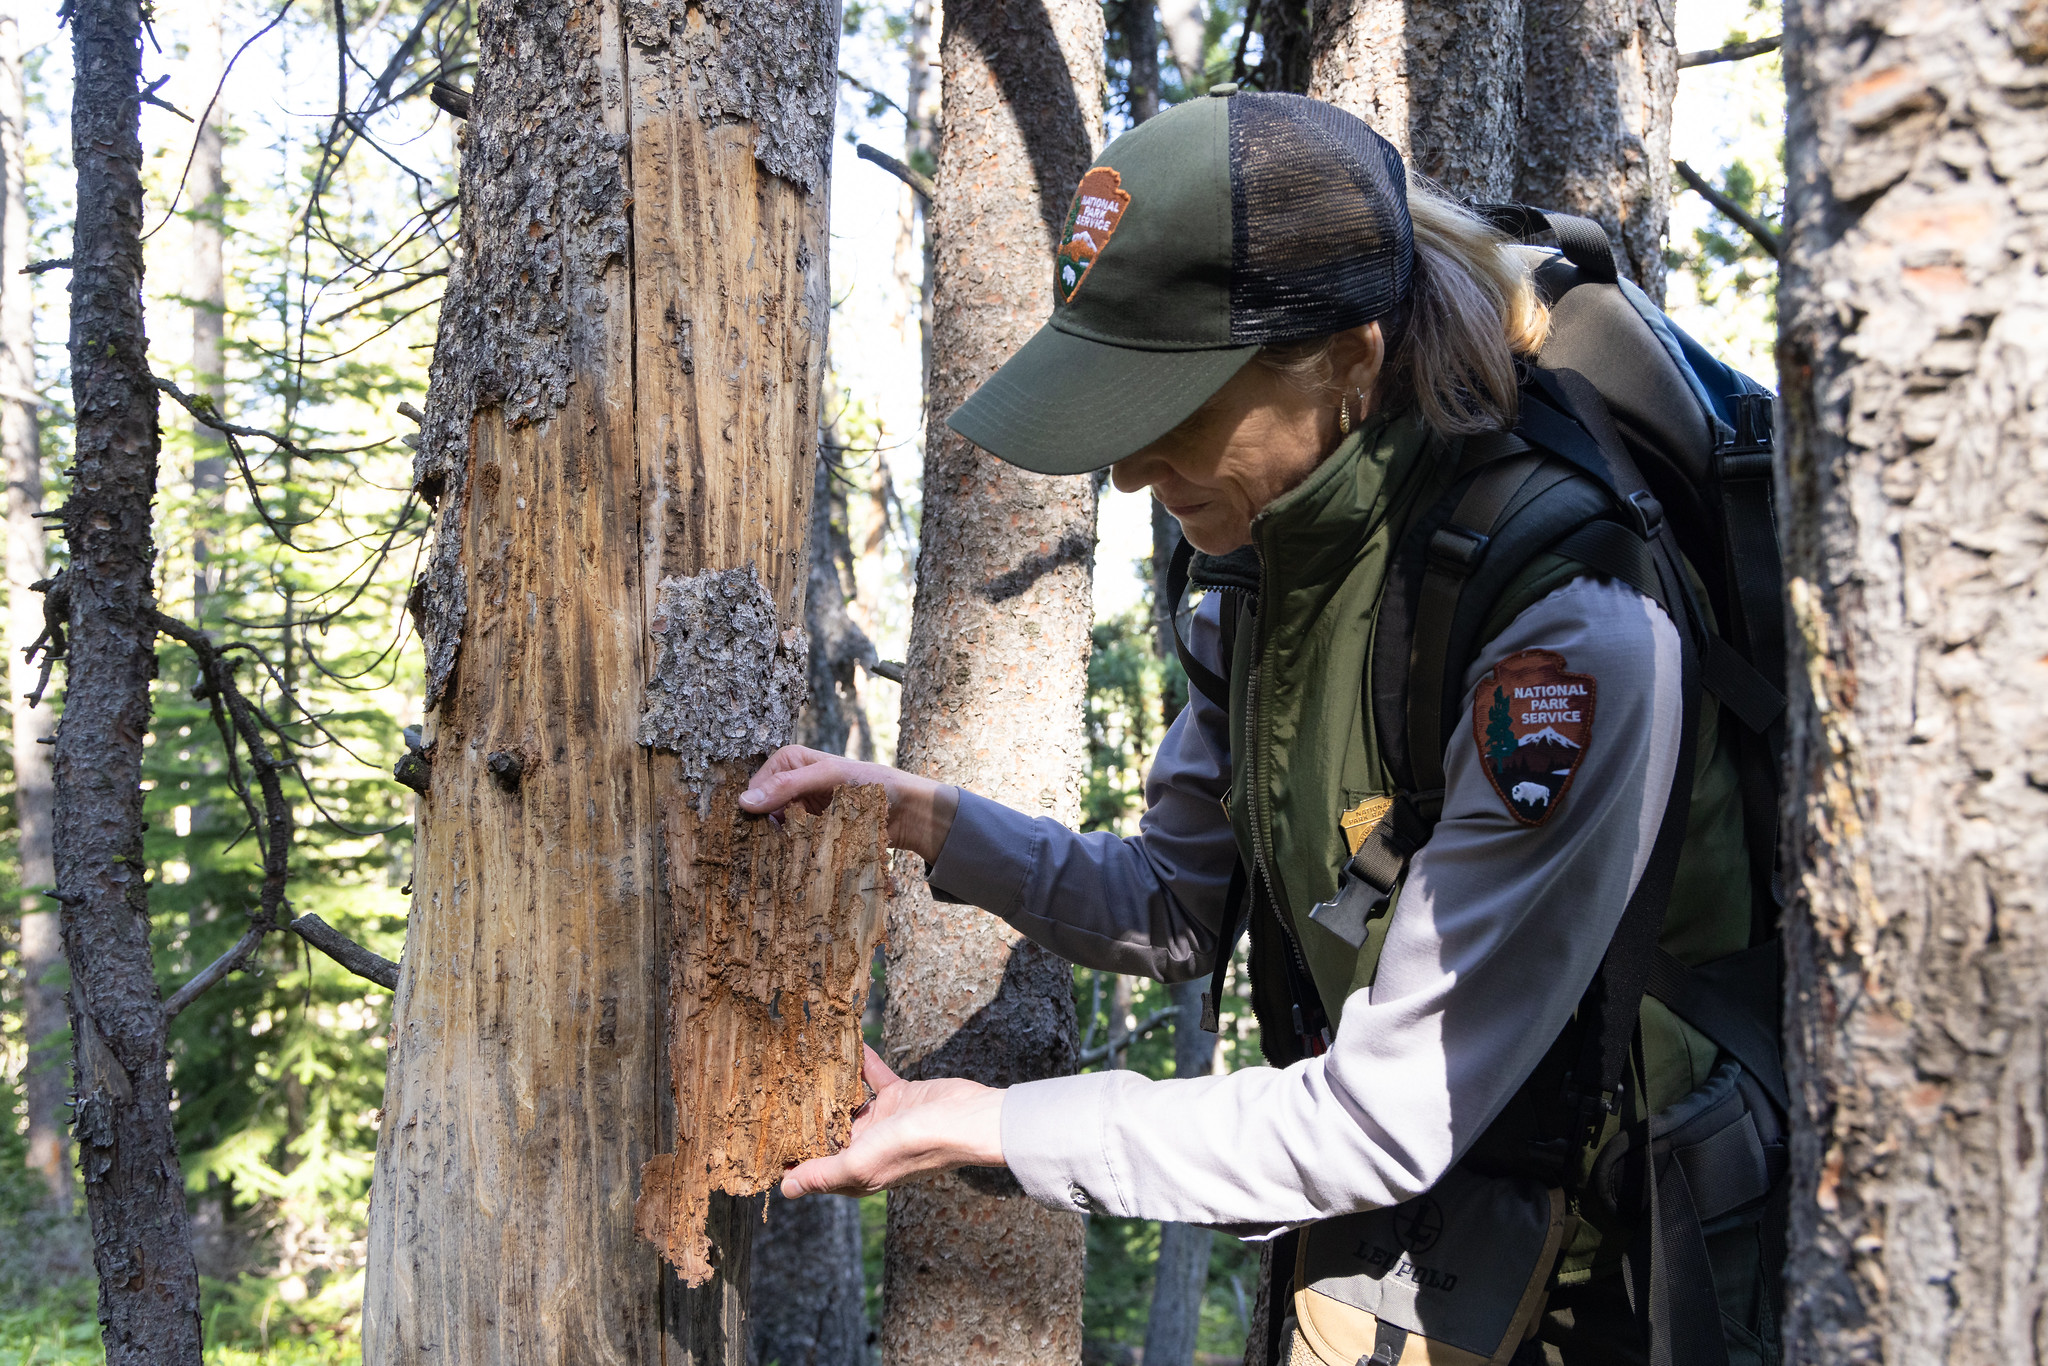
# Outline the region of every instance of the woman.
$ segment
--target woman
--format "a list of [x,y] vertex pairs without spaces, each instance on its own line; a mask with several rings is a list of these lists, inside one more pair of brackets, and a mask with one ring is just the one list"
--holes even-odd
[[[1463,682],[1468,711],[1477,693],[1550,700],[1479,707],[1445,750],[1442,815],[1373,933],[1358,944],[1310,915],[1338,894],[1341,871],[1392,785],[1360,686],[1401,531],[1453,483],[1470,437],[1514,425],[1518,356],[1534,352],[1546,328],[1525,252],[1406,176],[1398,154],[1356,118],[1308,99],[1220,90],[1119,138],[1082,181],[1057,255],[1055,315],[949,422],[997,457],[1048,474],[1110,470],[1119,490],[1149,489],[1179,521],[1210,591],[1194,615],[1189,648],[1200,665],[1233,682],[1228,702],[1195,692],[1160,747],[1138,836],[1080,835],[920,776],[790,747],[771,757],[741,801],[756,814],[797,802],[817,811],[841,782],[879,782],[888,790],[890,842],[924,857],[935,894],[983,907],[1074,963],[1174,981],[1207,974],[1234,932],[1233,873],[1243,861],[1254,928],[1253,975],[1269,1057],[1288,1065],[1161,1083],[1121,1070],[993,1089],[962,1079],[902,1083],[870,1054],[872,1101],[846,1150],[790,1171],[785,1193],[876,1191],[921,1170],[1006,1163],[1031,1197],[1056,1208],[1200,1223],[1260,1237],[1442,1195],[1571,1022],[1650,855],[1681,754],[1680,637],[1660,606],[1624,583],[1566,564],[1519,586]],[[1622,1294],[1617,1249],[1581,1223],[1544,1316],[1540,1292],[1513,1307],[1514,1360],[1642,1360],[1642,1329]],[[1662,1110],[1709,1079],[1714,1046],[1646,1006],[1644,1046],[1660,1048],[1643,1106]],[[1740,872],[1669,915],[1693,936],[1688,962],[1741,947],[1750,914]],[[1722,1295],[1738,1357],[1768,1355],[1768,1311],[1746,1271]],[[1280,1347],[1307,1363],[1331,1347],[1300,1321]],[[1726,808],[1694,798],[1694,826],[1726,832]],[[1378,1309],[1380,1351],[1400,1352],[1394,1310]],[[1530,742],[1552,759],[1508,783]],[[1542,1283],[1570,1221],[1552,1219]],[[1294,1290],[1316,1279],[1304,1260]]]

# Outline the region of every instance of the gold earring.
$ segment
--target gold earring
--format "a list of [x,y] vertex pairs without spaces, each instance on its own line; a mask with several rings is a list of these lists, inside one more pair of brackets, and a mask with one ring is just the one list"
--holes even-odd
[[1349,410],[1349,395],[1347,394],[1340,399],[1338,422],[1341,434],[1347,434],[1351,431],[1352,422]]

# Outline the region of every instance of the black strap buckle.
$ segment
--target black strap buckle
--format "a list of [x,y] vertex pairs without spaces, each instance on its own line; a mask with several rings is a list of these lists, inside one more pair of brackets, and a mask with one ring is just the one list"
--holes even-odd
[[1648,541],[1656,535],[1664,522],[1664,511],[1660,502],[1646,490],[1638,490],[1628,496],[1628,505],[1634,515],[1635,528],[1644,541]]
[[1490,536],[1456,525],[1445,525],[1432,535],[1428,549],[1429,568],[1461,579],[1470,574],[1484,554],[1491,540]]

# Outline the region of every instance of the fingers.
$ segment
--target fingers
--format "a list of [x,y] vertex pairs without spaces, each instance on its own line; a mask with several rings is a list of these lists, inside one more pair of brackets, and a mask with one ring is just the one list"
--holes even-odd
[[812,1159],[786,1171],[781,1184],[781,1192],[786,1198],[795,1199],[811,1194],[833,1194],[864,1195],[883,1188],[857,1172],[846,1152],[826,1157]]
[[901,1080],[872,1047],[863,1043],[863,1060],[862,1075],[867,1084],[878,1096],[887,1088],[899,1084]]
[[829,755],[795,746],[786,746],[775,753],[751,778],[740,799],[741,806],[750,813],[764,815],[779,811],[794,801],[804,800],[808,807],[813,800],[828,801],[832,791],[846,780],[845,762]]

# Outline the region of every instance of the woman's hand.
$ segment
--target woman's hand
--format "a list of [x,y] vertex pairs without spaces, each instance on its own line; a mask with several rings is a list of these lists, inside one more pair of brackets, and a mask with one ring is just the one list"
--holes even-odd
[[784,1197],[795,1198],[814,1193],[861,1195],[884,1189],[914,1174],[968,1165],[1003,1166],[999,1119],[1005,1091],[958,1078],[907,1082],[896,1076],[872,1049],[864,1047],[863,1076],[876,1095],[855,1116],[850,1145],[837,1154],[807,1161],[785,1172],[781,1187]]
[[774,753],[751,778],[739,802],[752,815],[770,815],[795,802],[814,815],[825,811],[834,789],[843,784],[880,784],[885,788],[888,804],[887,838],[890,845],[921,855],[928,864],[936,862],[958,806],[959,789],[883,765],[860,762],[798,746],[786,746]]

